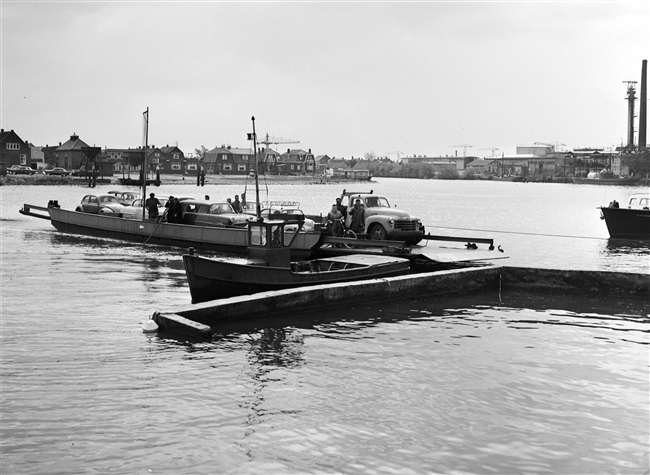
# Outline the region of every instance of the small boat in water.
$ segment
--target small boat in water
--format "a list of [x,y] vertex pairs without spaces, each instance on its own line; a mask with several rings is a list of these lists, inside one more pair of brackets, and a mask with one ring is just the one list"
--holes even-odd
[[601,219],[604,219],[611,238],[650,240],[650,192],[632,194],[629,198],[627,207],[620,207],[619,202],[613,201],[606,207],[600,207]]
[[247,252],[248,260],[241,262],[227,259],[199,257],[191,249],[189,254],[182,255],[193,304],[218,299],[261,292],[314,285],[347,282],[400,275],[408,273],[410,269],[410,260],[386,255],[355,254],[302,261],[291,261],[291,246],[298,233],[287,231],[298,222],[283,220],[264,220],[248,222],[249,246]]

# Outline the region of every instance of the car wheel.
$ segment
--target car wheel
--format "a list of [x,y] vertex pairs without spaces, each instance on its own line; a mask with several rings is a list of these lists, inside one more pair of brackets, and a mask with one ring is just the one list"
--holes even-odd
[[387,233],[383,226],[379,224],[376,223],[372,225],[371,226],[369,230],[369,236],[371,240],[386,240],[387,238]]
[[77,206],[75,210],[75,211],[80,212],[84,211],[82,210],[84,209],[80,206]]

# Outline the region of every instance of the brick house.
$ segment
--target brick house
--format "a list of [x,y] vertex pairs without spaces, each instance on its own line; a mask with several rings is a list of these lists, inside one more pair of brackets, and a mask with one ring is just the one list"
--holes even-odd
[[75,134],[71,135],[69,140],[55,148],[53,154],[54,163],[49,164],[54,167],[62,167],[68,170],[85,169],[89,165],[87,156],[84,150],[84,147],[90,147],[84,141],[80,139],[78,135]]
[[[159,148],[160,157],[152,157],[155,158],[159,158],[158,164],[160,173],[173,174],[186,174],[186,166],[184,154],[177,146],[167,146],[169,145]],[[194,166],[194,172],[196,172],[196,166]]]
[[285,153],[281,154],[279,160],[275,165],[279,174],[294,175],[314,175],[316,170],[314,154],[313,156],[310,148],[308,152],[300,149],[288,149]]
[[255,159],[253,151],[247,148],[236,148],[228,146],[220,146],[206,153],[203,159],[203,164],[206,174],[243,175],[247,175],[254,167]]
[[23,141],[13,130],[7,131],[0,129],[0,162],[5,163],[7,168],[11,167],[13,165],[19,165],[32,166],[31,159],[31,150],[27,142]]

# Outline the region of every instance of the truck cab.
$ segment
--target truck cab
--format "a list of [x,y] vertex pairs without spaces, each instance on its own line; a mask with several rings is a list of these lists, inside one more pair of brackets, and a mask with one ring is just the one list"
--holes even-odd
[[408,245],[414,245],[421,241],[425,232],[425,228],[420,219],[412,216],[407,212],[391,206],[387,198],[374,194],[373,190],[360,192],[354,191],[348,191],[344,189],[341,195],[341,203],[348,208],[345,218],[346,229],[350,225],[351,219],[349,211],[358,198],[366,212],[365,230],[371,240],[395,240],[404,241]]

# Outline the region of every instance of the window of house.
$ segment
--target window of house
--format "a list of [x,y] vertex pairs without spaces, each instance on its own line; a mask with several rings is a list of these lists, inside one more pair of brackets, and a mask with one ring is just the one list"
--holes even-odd
[[227,155],[225,154],[222,155],[222,160],[227,160]]
[[238,171],[246,171],[247,168],[246,165],[240,164],[238,164]]
[[181,164],[177,162],[173,162],[172,164],[171,162],[171,170],[181,170]]
[[190,171],[196,171],[197,169],[197,164],[188,164],[186,168]]
[[224,164],[223,166],[223,170],[226,171],[231,171],[232,169],[231,164]]
[[249,156],[247,155],[243,155],[242,158],[243,161],[247,161],[249,160]]
[[20,150],[20,144],[18,143],[7,143],[6,146],[7,150]]
[[178,159],[180,158],[178,153],[174,153],[173,155],[173,159]]
[[26,154],[20,154],[20,164],[22,165],[26,165]]

